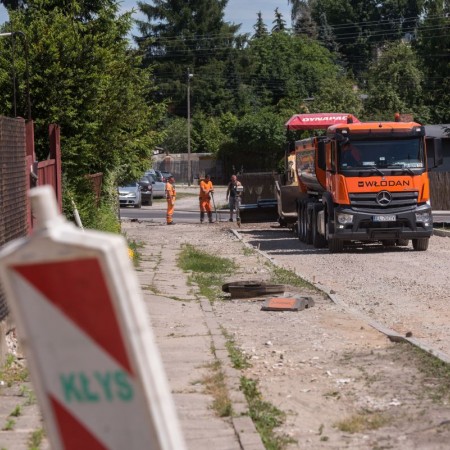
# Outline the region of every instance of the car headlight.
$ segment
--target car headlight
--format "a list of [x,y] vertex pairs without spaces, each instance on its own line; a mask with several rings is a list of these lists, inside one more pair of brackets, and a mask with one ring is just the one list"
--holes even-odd
[[416,213],[416,221],[419,222],[430,222],[431,220],[431,215],[429,212],[426,212],[422,213]]
[[353,216],[352,214],[338,213],[337,215],[337,219],[338,223],[343,224],[341,225],[352,224],[353,222]]

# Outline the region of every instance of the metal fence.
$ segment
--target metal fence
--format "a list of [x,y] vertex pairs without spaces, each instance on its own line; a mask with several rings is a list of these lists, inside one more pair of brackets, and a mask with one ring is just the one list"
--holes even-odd
[[[28,208],[27,191],[28,187],[27,180],[26,149],[26,134],[25,123],[23,119],[13,119],[0,116],[0,248],[7,242],[20,237],[26,236],[28,232]],[[4,319],[8,314],[8,310],[4,296],[0,291],[0,321]]]

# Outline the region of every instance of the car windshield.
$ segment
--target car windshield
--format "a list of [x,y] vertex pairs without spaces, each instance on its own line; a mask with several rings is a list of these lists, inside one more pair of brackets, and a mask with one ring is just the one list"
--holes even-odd
[[415,138],[408,138],[404,139],[363,140],[357,141],[358,140],[347,141],[339,146],[339,165],[341,169],[357,167],[358,170],[365,169],[372,169],[385,168],[394,169],[398,168],[407,170],[425,167],[423,143],[421,139]]
[[136,187],[137,185],[137,183],[135,182],[129,182],[131,183],[126,183],[121,187]]

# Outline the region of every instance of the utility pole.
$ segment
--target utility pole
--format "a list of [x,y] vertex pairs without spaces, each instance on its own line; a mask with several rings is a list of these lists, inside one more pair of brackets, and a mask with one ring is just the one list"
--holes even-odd
[[193,76],[188,67],[187,72],[187,135],[188,157],[187,161],[188,167],[188,186],[192,185],[191,184],[191,175],[192,177],[191,170],[191,129],[190,96],[190,81]]

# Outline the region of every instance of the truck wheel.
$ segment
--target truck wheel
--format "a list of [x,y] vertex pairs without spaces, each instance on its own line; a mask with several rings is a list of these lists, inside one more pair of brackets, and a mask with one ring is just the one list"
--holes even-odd
[[321,235],[318,231],[317,215],[318,211],[315,207],[312,213],[312,243],[315,248],[324,248],[326,245],[326,241],[325,237]]
[[426,251],[428,247],[429,242],[429,238],[419,238],[417,239],[412,239],[412,242],[414,250],[419,251]]
[[409,240],[407,239],[399,239],[396,241],[396,245],[399,246],[408,246],[409,244]]
[[312,216],[315,212],[313,210],[308,208],[308,204],[306,202],[304,210],[305,214],[305,240],[306,244],[311,245],[313,240],[312,231]]
[[328,244],[328,248],[330,253],[339,253],[343,251],[343,248],[344,242],[345,241],[334,238],[330,238],[329,236],[330,236],[329,230],[330,226],[329,217],[327,218],[326,229],[326,235]]
[[328,239],[328,244],[329,252],[332,253],[339,253],[343,251],[344,243],[344,242],[345,241],[333,238],[332,239]]
[[303,205],[301,202],[298,206],[297,213],[297,235],[299,240],[303,242],[304,240],[304,230],[303,211]]

